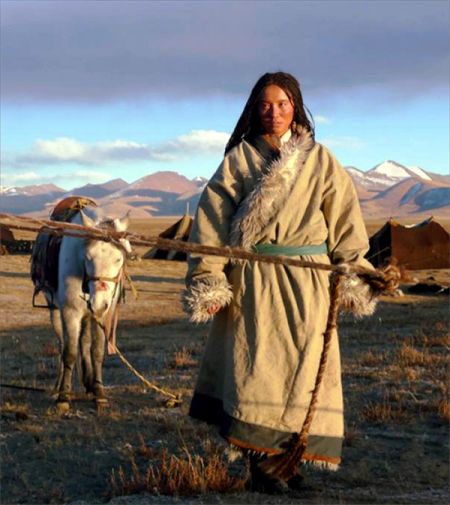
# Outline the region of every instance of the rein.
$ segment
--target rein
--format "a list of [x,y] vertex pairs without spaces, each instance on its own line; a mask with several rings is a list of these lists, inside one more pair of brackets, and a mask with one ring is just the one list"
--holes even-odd
[[118,273],[115,277],[95,276],[91,276],[85,275],[84,279],[88,282],[94,282],[99,281],[112,282],[116,284],[120,282],[121,279],[125,277],[124,273],[124,269],[122,266]]

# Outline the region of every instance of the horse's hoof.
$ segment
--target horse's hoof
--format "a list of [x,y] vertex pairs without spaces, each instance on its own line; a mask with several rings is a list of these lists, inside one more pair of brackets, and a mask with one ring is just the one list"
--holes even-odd
[[105,398],[96,398],[95,400],[97,412],[101,412],[109,408],[110,406],[108,399],[104,397]]
[[65,413],[69,411],[70,409],[70,405],[69,401],[57,401],[56,404],[56,409],[58,413]]

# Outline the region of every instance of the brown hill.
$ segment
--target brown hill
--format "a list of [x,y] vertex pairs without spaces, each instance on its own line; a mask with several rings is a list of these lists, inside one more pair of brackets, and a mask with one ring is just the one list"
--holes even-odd
[[39,184],[33,185],[23,186],[19,188],[15,188],[17,195],[23,195],[32,196],[45,195],[51,193],[64,193],[64,189],[61,188],[53,184]]
[[372,199],[376,193],[360,183],[356,178],[353,178],[353,182],[359,199],[361,201]]
[[198,188],[196,183],[175,172],[167,171],[160,171],[139,179],[130,185],[128,187],[123,193],[126,194],[132,194],[138,192],[137,194],[143,194],[143,190],[149,193],[154,192],[161,192],[179,194],[185,193],[189,191],[193,191]]
[[399,217],[426,212],[433,210],[433,214],[438,215],[446,215],[450,209],[450,187],[442,182],[428,181],[418,178],[409,178],[401,181],[383,191],[378,192],[376,195],[369,199],[361,201],[361,205],[364,215],[369,218],[378,217]]
[[122,179],[118,178],[102,184],[89,184],[73,189],[65,194],[70,195],[80,195],[96,199],[98,199],[110,194],[124,189],[130,185]]

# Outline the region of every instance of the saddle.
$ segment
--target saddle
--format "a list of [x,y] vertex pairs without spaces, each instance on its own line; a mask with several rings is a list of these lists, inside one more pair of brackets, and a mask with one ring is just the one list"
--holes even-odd
[[[34,285],[33,302],[33,306],[38,307],[35,303],[35,298],[40,292],[44,292],[50,295],[53,300],[53,294],[57,291],[58,277],[58,260],[62,237],[41,231],[37,237],[33,249],[31,259],[31,278]],[[79,211],[88,206],[97,207],[97,203],[90,198],[77,196],[70,196],[60,201],[54,208],[50,216],[50,220],[64,222],[69,222]]]

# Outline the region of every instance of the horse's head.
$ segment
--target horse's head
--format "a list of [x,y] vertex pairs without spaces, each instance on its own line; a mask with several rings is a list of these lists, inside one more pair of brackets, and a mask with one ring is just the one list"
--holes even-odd
[[[131,247],[127,239],[121,238],[112,242],[108,242],[92,239],[86,240],[84,256],[84,264],[90,295],[89,306],[96,319],[100,320],[117,300],[120,293],[120,284],[123,280],[126,255],[127,252],[131,252]],[[116,231],[126,231],[128,224],[128,215],[121,219],[107,219],[97,224],[82,212],[82,224],[89,227],[96,226]]]

